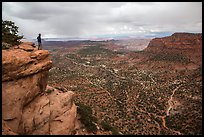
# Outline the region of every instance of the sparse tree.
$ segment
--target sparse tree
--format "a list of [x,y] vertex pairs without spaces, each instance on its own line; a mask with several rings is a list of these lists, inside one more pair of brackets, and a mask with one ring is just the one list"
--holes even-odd
[[2,43],[6,43],[12,45],[10,46],[18,45],[22,42],[19,41],[24,37],[19,35],[18,34],[18,28],[15,24],[15,23],[11,21],[6,21],[8,20],[4,21],[2,19]]

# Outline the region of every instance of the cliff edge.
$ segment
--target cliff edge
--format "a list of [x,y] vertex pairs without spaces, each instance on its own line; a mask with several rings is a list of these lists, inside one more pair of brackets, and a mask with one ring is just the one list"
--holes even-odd
[[74,93],[70,91],[67,92],[63,92],[47,85],[48,74],[49,70],[52,66],[51,56],[47,50],[39,50],[35,47],[34,43],[26,42],[18,46],[15,46],[7,50],[2,50],[2,129],[2,135],[17,134],[29,135],[33,134],[37,135],[38,134],[72,134],[75,128],[76,119],[77,111],[75,104],[73,103]]

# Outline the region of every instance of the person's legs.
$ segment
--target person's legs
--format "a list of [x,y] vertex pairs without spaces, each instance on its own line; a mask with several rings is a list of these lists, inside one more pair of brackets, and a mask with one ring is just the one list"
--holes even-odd
[[39,41],[38,44],[38,50],[42,49],[42,45]]
[[38,41],[38,49],[39,51],[40,44]]
[[42,43],[40,43],[40,50],[42,50]]

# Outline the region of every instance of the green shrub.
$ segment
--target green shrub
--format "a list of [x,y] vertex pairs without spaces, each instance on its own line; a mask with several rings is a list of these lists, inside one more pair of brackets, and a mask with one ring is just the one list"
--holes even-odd
[[119,135],[119,134],[118,130],[114,127],[109,125],[109,123],[105,121],[102,121],[101,124],[102,128],[106,131],[111,131],[112,133],[112,135]]
[[55,90],[53,89],[49,89],[45,92],[49,94],[53,91]]
[[102,128],[106,131],[110,131],[112,128],[107,122],[103,121],[101,123]]
[[181,54],[175,53],[174,54],[168,53],[159,53],[157,54],[150,59],[150,60],[159,61],[163,61],[176,62],[185,63],[183,64],[188,63],[190,62],[190,59],[185,56]]
[[77,113],[78,112],[80,116],[80,120],[82,123],[83,124],[84,124],[86,129],[87,129],[88,132],[93,132],[97,130],[97,128],[95,124],[93,124],[97,122],[97,118],[92,115],[92,111],[91,107],[85,105],[80,103],[76,103],[77,107],[78,105],[77,109]]
[[[6,21],[8,20],[4,21],[2,19],[2,42],[9,44],[13,46],[15,45],[19,45],[21,43],[20,41],[23,37],[24,36],[19,36],[18,33],[18,28],[15,24],[15,23],[11,21]],[[2,46],[3,48],[3,43]]]

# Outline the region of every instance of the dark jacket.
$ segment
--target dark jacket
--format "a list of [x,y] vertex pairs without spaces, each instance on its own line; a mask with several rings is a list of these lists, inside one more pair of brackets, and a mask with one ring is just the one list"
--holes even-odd
[[37,39],[40,44],[41,42],[41,37],[39,36],[38,35]]

